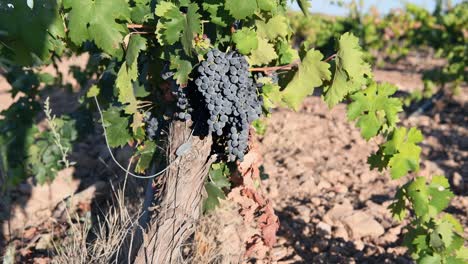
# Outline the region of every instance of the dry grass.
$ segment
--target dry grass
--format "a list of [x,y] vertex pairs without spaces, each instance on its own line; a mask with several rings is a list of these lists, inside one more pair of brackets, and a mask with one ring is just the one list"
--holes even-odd
[[199,222],[192,246],[190,258],[185,263],[201,264],[222,263],[242,263],[244,252],[244,243],[253,230],[244,224],[242,217],[238,214],[238,206],[228,201],[222,201],[221,206],[211,213],[202,217]]
[[[53,259],[52,263],[82,264],[87,263],[99,264],[110,263],[130,263],[129,259],[130,255],[129,253],[132,246],[133,238],[138,229],[138,209],[126,204],[123,190],[114,191],[115,201],[109,208],[105,216],[97,219],[97,223],[92,227],[90,221],[72,221],[72,217],[69,217],[70,233],[65,240],[60,245],[54,244],[57,254]],[[94,238],[89,240],[90,236]]]

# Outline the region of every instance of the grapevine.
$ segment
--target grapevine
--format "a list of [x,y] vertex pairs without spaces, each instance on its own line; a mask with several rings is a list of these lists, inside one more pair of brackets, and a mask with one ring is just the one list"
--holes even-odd
[[[307,42],[299,46],[293,44],[294,34],[287,13],[287,0],[232,0],[216,1],[186,0],[182,1],[116,0],[35,0],[32,6],[25,1],[15,0],[9,5],[0,4],[0,66],[10,73],[20,69],[23,74],[31,67],[54,64],[58,57],[68,54],[88,53],[98,61],[89,76],[95,78],[81,102],[91,111],[97,108],[111,157],[126,174],[139,178],[157,178],[154,183],[162,188],[156,192],[150,184],[149,192],[154,192],[154,202],[166,207],[154,211],[144,235],[152,238],[144,241],[135,257],[136,262],[148,259],[170,263],[180,261],[180,252],[176,251],[193,232],[193,219],[199,217],[201,206],[206,211],[212,210],[232,190],[255,204],[255,214],[262,237],[254,237],[246,252],[252,253],[255,246],[272,247],[275,241],[274,234],[278,228],[278,221],[269,202],[255,185],[260,155],[255,151],[253,123],[269,116],[272,109],[283,106],[297,111],[305,98],[319,88],[324,101],[331,109],[339,103],[348,102],[347,114],[350,121],[355,121],[364,139],[381,138],[385,140],[368,160],[371,167],[381,171],[388,170],[394,180],[419,171],[422,135],[418,129],[401,127],[398,115],[403,109],[402,101],[394,97],[397,88],[389,84],[376,83],[372,78],[372,71],[357,37],[346,29],[333,41],[337,49],[322,51]],[[391,211],[401,221],[410,210],[411,221],[405,242],[414,258],[421,263],[462,263],[468,259],[460,225],[454,217],[443,213],[453,195],[444,176],[435,176],[428,184],[424,178],[417,177],[398,189]],[[134,156],[138,159],[134,174],[118,163],[110,148],[138,146]],[[15,133],[10,125],[17,109],[12,108],[1,114],[8,118],[0,121],[0,143],[9,142]],[[13,87],[13,93],[23,92],[27,95],[21,102],[33,103],[40,92],[37,76],[31,72],[35,79],[32,87]],[[2,166],[13,172],[20,163],[34,164],[33,159],[41,160],[39,167],[33,167],[33,172],[40,171],[46,162],[38,155],[10,163],[11,154]],[[304,14],[308,16],[309,1],[297,0]],[[54,125],[52,135],[47,134],[48,141],[62,139]],[[72,134],[63,141],[67,148],[77,137]],[[151,176],[149,170],[152,165],[164,168]],[[177,238],[167,236],[168,230],[180,230]],[[322,27],[333,28],[335,24],[327,22]],[[177,146],[172,145],[171,139],[180,141]],[[241,208],[247,223],[246,208]],[[32,128],[31,119],[24,127]],[[167,160],[162,164],[156,164],[156,160]],[[179,195],[188,199],[174,199]],[[320,36],[315,43],[323,42]],[[68,127],[64,120],[63,129]]]

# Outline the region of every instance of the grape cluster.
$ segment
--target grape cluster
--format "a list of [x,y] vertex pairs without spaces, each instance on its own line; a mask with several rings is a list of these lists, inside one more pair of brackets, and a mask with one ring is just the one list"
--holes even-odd
[[175,92],[174,90],[174,95],[175,95],[177,99],[177,103],[176,103],[178,110],[177,117],[181,120],[186,121],[191,119],[191,115],[194,109],[190,106],[188,96],[188,88],[183,88],[178,85],[177,86]]
[[249,66],[244,56],[235,52],[225,53],[215,49],[208,52],[206,60],[201,63],[197,69],[199,76],[194,82],[198,90],[203,97],[206,108],[209,113],[209,117],[207,121],[209,132],[214,134],[219,137],[226,136],[226,148],[228,155],[228,160],[232,161],[236,159],[242,160],[245,152],[248,146],[248,140],[250,125],[253,121],[259,118],[262,112],[262,103],[261,99],[257,94],[257,90],[253,80],[250,75]]
[[152,117],[151,112],[147,112],[145,115],[143,120],[146,124],[146,133],[149,139],[154,140],[156,139],[158,130],[159,128],[159,123],[157,119],[158,118]]
[[177,118],[181,120],[186,121],[191,119],[191,114],[193,111],[189,103],[188,93],[188,89],[182,87],[176,84],[176,82],[173,78],[175,72],[169,71],[169,65],[165,64],[162,71],[161,76],[162,79],[169,82],[171,86],[172,94],[178,99],[176,104],[178,109],[177,115],[176,113]]

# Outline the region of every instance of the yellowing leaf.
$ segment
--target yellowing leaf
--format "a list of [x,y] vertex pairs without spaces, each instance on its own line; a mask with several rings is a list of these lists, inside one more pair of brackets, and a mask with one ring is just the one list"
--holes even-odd
[[323,55],[319,51],[311,49],[313,50],[308,51],[306,55],[299,66],[298,70],[295,74],[293,78],[286,87],[283,92],[283,99],[286,104],[293,109],[298,110],[304,98],[311,94],[315,87],[321,86],[325,80],[329,80],[331,76],[329,69],[329,64],[321,61],[323,59]]
[[269,19],[267,23],[263,22],[264,21],[259,20],[256,22],[257,32],[260,37],[265,38],[271,40],[273,40],[278,37],[283,37],[287,36],[289,32],[288,27],[289,29],[287,18],[283,15],[277,15]]
[[263,38],[258,38],[258,48],[252,51],[251,54],[247,59],[250,65],[264,65],[269,63],[278,57],[272,44],[268,43],[268,40],[267,40]]
[[225,9],[236,19],[244,19],[253,15],[257,9],[257,5],[256,1],[252,0],[225,0]]
[[234,33],[232,38],[237,48],[240,53],[245,55],[249,54],[252,50],[254,50],[258,48],[258,42],[257,35],[254,30],[247,28],[241,28],[243,29],[237,31]]

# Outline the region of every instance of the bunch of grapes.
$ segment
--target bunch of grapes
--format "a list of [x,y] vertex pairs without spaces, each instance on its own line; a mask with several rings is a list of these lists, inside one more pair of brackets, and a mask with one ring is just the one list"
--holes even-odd
[[188,92],[188,88],[183,88],[176,84],[176,82],[173,78],[175,72],[169,71],[169,64],[165,64],[162,71],[161,76],[162,79],[169,82],[171,86],[172,94],[178,99],[176,104],[178,109],[177,117],[181,120],[186,121],[191,119],[191,114],[193,110],[189,103]]
[[146,133],[149,139],[154,140],[156,140],[157,134],[159,127],[159,123],[157,119],[158,118],[152,117],[151,112],[147,112],[144,117],[144,119],[143,119],[146,124]]
[[212,50],[207,53],[207,59],[201,63],[197,69],[199,76],[194,82],[198,90],[201,94],[204,100],[205,105],[209,113],[209,117],[207,121],[209,132],[214,134],[219,137],[226,136],[226,148],[228,155],[228,160],[232,161],[236,159],[242,160],[245,152],[248,146],[248,140],[250,125],[253,121],[259,118],[262,112],[262,102],[260,97],[258,96],[256,87],[249,71],[249,66],[244,56],[235,52],[225,53],[218,50]]

